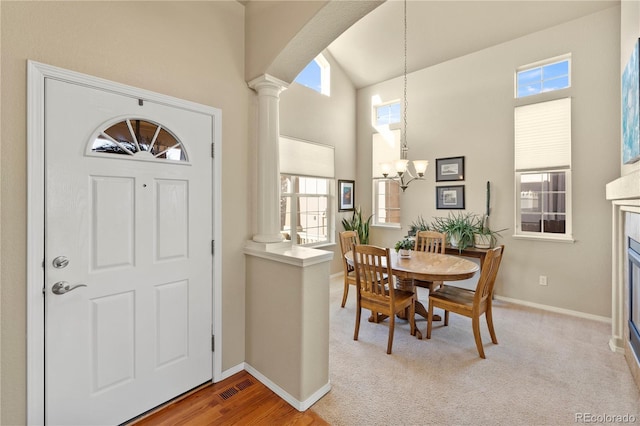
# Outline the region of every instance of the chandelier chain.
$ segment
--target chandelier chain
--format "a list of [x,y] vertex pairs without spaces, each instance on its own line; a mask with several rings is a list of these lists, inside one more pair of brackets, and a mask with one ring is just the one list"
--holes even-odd
[[408,159],[407,130],[407,109],[408,105],[407,98],[407,2],[408,1],[404,0],[404,21],[403,19],[404,27],[404,84],[403,101],[404,105],[403,122],[403,133],[402,138],[403,142],[401,148],[401,159]]

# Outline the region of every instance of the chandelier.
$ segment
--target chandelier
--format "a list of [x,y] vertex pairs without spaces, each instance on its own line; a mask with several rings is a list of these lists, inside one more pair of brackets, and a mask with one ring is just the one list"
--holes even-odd
[[[408,105],[407,100],[407,1],[404,0],[404,94],[403,129],[401,137],[402,138],[401,149],[401,158],[391,163],[381,163],[382,175],[386,178],[398,181],[403,193],[410,183],[415,180],[424,180],[424,176],[429,162],[426,160],[418,160],[408,161],[407,130],[407,109]],[[393,166],[397,175],[389,178],[389,174]],[[411,172],[410,165],[414,169],[414,173]]]

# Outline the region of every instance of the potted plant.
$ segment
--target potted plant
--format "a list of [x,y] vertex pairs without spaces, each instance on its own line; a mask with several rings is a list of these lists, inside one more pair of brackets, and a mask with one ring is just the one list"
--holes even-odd
[[396,252],[399,252],[400,257],[410,257],[411,253],[411,251],[414,247],[414,241],[411,239],[407,238],[403,238],[403,239],[396,242],[395,247]]
[[354,210],[351,220],[348,220],[345,218],[342,219],[342,224],[345,230],[348,231],[352,230],[357,232],[360,240],[360,244],[369,244],[369,236],[370,222],[373,215],[370,215],[367,220],[363,220],[361,210],[359,205]]
[[425,231],[430,230],[429,225],[424,218],[420,215],[417,219],[412,222],[409,227],[408,236],[414,236],[416,235],[418,231]]
[[474,235],[480,227],[479,223],[480,221],[479,217],[473,213],[451,213],[446,217],[435,217],[431,227],[439,232],[443,232],[447,234],[450,245],[459,249],[460,251],[466,248],[474,245]]
[[487,215],[483,215],[479,223],[479,225],[475,233],[474,238],[475,247],[480,248],[491,248],[495,246],[497,242],[497,238],[501,236],[499,233],[507,229],[506,228],[496,231],[491,230],[488,224],[489,217]]
[[498,233],[507,229],[507,228],[497,231],[492,231],[489,226],[490,204],[490,194],[491,190],[490,185],[490,181],[487,181],[486,186],[486,209],[484,214],[479,222],[479,225],[474,236],[475,247],[485,249],[494,247],[497,243],[497,239],[501,235]]

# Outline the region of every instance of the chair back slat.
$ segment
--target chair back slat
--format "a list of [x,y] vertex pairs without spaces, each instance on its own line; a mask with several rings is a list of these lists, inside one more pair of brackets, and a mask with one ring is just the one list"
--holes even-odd
[[360,244],[358,232],[354,231],[344,231],[339,233],[340,239],[340,243],[342,255],[343,265],[345,272],[350,272],[354,270],[353,266],[349,264],[344,256],[347,252],[352,251],[355,246]]
[[491,297],[492,295],[498,271],[504,251],[504,244],[488,251],[484,260],[480,277],[476,288],[474,305],[478,306],[478,304]]
[[444,254],[445,250],[446,234],[444,233],[433,231],[417,231],[416,236],[415,250],[420,251],[436,253],[440,253]]
[[358,283],[358,291],[370,297],[388,301],[389,297],[393,302],[394,294],[393,290],[390,292],[385,284],[387,278],[392,276],[391,270],[390,249],[368,245],[357,245],[354,249],[354,260],[356,271],[356,279]]

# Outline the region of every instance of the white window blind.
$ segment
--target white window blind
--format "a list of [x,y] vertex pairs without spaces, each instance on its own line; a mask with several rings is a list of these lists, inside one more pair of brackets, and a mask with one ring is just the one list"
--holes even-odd
[[515,108],[515,167],[516,171],[571,167],[571,97],[522,106]]
[[400,146],[401,131],[399,130],[391,130],[379,133],[374,133],[372,141],[372,178],[383,178],[382,172],[380,164],[392,162],[399,159],[401,151]]
[[279,140],[279,150],[280,172],[282,174],[313,177],[320,177],[332,179],[335,178],[334,153],[334,147],[281,136]]

